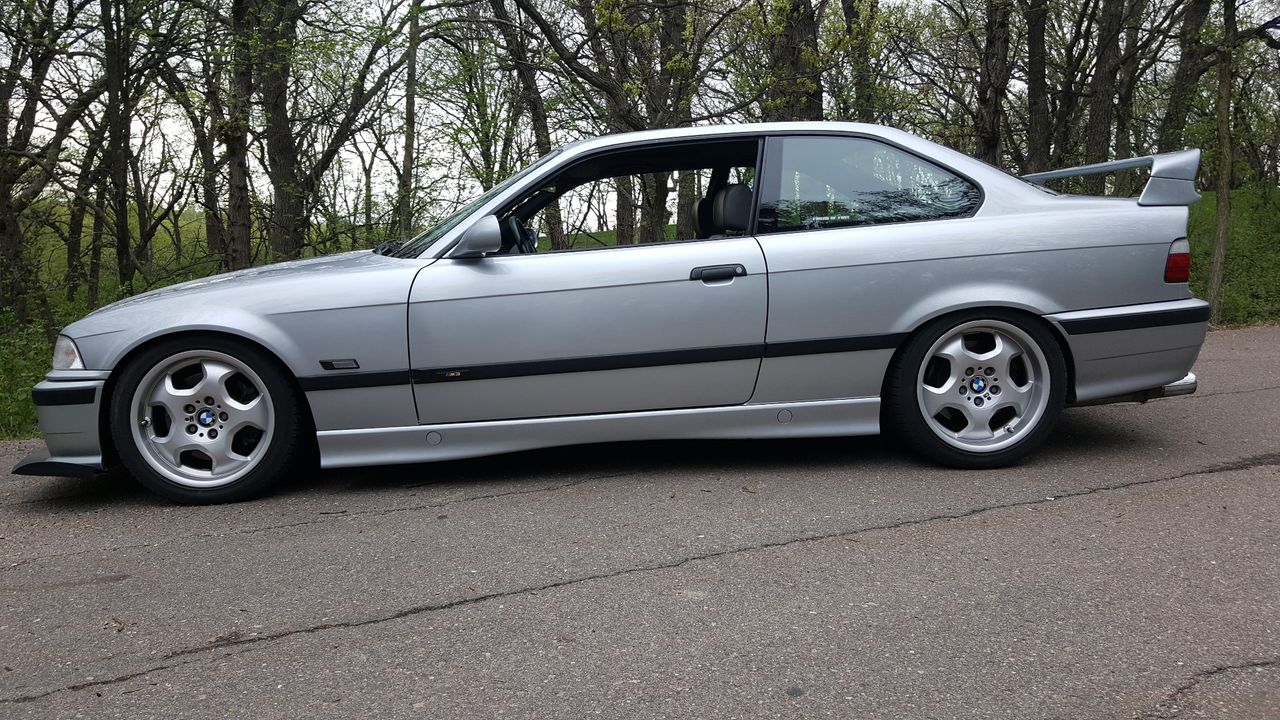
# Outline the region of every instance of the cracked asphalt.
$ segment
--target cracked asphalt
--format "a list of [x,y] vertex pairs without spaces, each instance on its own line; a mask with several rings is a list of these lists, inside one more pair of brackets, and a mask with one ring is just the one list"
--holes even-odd
[[[917,462],[877,438],[805,441],[642,443],[551,450],[445,464],[334,472],[295,478],[269,499],[237,505],[187,509],[155,500],[118,475],[90,481],[2,476],[0,495],[0,718],[96,718],[581,718],[1280,718],[1280,327],[1213,332],[1197,365],[1201,391],[1192,397],[1067,411],[1048,447],[1023,466],[995,472],[952,472]],[[0,443],[3,472],[39,443]]]

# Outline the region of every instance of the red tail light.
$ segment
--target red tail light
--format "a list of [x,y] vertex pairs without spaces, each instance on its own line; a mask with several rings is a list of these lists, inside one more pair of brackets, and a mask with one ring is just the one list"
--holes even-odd
[[1179,239],[1172,243],[1167,256],[1163,280],[1167,283],[1185,283],[1189,281],[1191,259],[1189,244],[1186,239]]

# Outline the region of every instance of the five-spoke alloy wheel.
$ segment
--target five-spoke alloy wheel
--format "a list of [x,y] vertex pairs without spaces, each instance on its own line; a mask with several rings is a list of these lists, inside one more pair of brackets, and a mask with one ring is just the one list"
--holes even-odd
[[263,491],[287,466],[301,445],[299,398],[278,363],[253,346],[227,338],[211,336],[197,340],[168,340],[149,348],[127,365],[114,387],[110,428],[123,464],[143,484],[165,496],[181,502],[226,502],[248,497]]
[[1067,376],[1061,349],[1049,330],[1038,319],[1010,311],[993,309],[956,314],[935,320],[915,333],[896,358],[886,383],[884,418],[905,442],[929,458],[955,467],[972,468],[1000,467],[1017,461],[1044,442],[1064,403]]

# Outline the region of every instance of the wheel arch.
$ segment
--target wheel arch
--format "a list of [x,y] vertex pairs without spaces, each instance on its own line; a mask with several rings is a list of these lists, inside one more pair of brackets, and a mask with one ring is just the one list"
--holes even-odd
[[147,337],[128,348],[114,364],[104,384],[99,405],[98,428],[104,467],[117,464],[120,458],[111,436],[109,421],[111,406],[110,399],[113,395],[116,383],[123,370],[136,360],[138,356],[159,344],[181,338],[215,337],[251,346],[273,362],[289,381],[296,397],[301,400],[301,408],[308,432],[314,437],[315,421],[310,403],[297,378],[296,374],[276,351],[254,337],[221,329],[182,329]]

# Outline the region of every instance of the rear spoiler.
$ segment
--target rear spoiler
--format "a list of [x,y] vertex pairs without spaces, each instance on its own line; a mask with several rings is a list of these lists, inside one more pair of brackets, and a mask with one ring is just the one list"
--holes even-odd
[[1121,170],[1150,167],[1150,177],[1138,201],[1139,206],[1182,206],[1191,205],[1201,199],[1194,186],[1202,152],[1198,148],[1130,159],[1106,162],[1024,175],[1021,178],[1031,183],[1043,185],[1046,181],[1063,178],[1112,173]]

